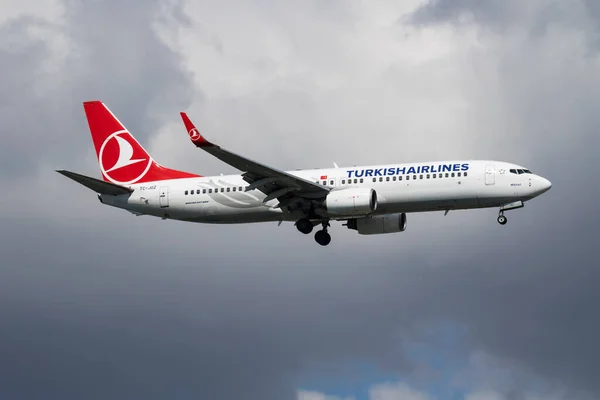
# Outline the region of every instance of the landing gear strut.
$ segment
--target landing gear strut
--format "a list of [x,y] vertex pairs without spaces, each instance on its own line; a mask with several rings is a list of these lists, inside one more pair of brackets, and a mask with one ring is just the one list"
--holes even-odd
[[327,245],[331,242],[331,238],[330,234],[327,232],[327,228],[329,225],[329,221],[325,221],[321,224],[323,224],[323,229],[316,232],[315,237],[315,241],[322,246],[326,246]]

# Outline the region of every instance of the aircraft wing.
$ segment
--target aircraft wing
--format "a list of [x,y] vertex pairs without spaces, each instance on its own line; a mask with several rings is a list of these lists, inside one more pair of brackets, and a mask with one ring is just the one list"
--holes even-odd
[[180,112],[181,116],[191,140],[195,145],[237,169],[243,171],[242,178],[249,183],[247,190],[257,189],[266,194],[265,202],[276,198],[281,201],[278,206],[282,207],[299,198],[312,199],[322,199],[329,193],[330,189],[326,187],[265,165],[229,151],[205,139],[191,121],[185,112]]

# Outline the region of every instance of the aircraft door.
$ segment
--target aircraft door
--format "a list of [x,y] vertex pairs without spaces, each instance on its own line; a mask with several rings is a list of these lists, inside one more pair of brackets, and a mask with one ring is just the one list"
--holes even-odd
[[169,207],[169,191],[167,186],[164,186],[159,188],[159,204],[161,208],[164,208]]
[[495,183],[495,166],[491,164],[490,165],[486,165],[485,170],[485,184],[488,185],[494,185]]

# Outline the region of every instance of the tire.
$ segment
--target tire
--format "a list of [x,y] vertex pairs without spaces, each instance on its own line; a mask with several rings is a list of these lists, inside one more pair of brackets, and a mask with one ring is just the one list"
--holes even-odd
[[301,219],[297,221],[296,226],[299,231],[304,234],[309,234],[313,231],[313,226],[311,222],[307,219]]
[[315,241],[322,246],[326,246],[330,243],[331,239],[331,237],[329,233],[323,230],[321,230],[315,233]]

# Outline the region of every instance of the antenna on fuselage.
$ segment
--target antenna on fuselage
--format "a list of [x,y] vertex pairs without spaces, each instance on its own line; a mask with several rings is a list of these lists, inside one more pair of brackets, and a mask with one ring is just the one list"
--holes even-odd
[[339,167],[335,161],[333,163],[335,168],[339,168]]

